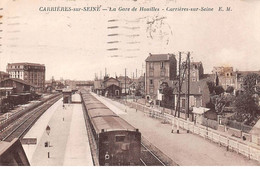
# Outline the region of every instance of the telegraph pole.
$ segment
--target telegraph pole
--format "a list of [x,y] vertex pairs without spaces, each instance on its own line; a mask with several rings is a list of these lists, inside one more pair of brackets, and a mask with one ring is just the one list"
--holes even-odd
[[187,113],[188,120],[189,118],[189,102],[190,88],[190,52],[188,52],[187,59],[188,72],[187,85],[188,85],[187,88],[188,89],[187,92],[187,111],[186,109]]
[[126,92],[126,67],[125,70],[125,113],[127,111],[126,108],[127,97]]
[[180,116],[180,100],[181,86],[181,52],[179,52],[179,85],[178,96],[178,100],[177,105],[178,107],[177,106],[178,114],[178,119]]

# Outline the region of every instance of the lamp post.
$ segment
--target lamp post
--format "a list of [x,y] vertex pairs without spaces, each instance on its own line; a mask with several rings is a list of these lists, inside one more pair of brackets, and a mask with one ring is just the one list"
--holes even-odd
[[[49,136],[50,132],[51,129],[49,125],[47,125],[46,130],[47,135]],[[50,147],[50,141],[48,141],[45,143],[45,147],[49,147]],[[48,149],[48,158],[50,158],[50,155],[49,148]]]

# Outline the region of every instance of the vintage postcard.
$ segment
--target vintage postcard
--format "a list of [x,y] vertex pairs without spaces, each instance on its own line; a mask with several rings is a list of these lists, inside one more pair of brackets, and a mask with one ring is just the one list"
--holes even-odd
[[260,1],[256,0],[101,0],[0,0],[0,166],[176,166],[260,166],[260,161],[260,30]]

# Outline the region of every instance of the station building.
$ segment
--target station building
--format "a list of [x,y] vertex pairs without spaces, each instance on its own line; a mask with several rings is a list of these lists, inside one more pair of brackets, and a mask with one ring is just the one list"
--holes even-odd
[[10,78],[15,78],[23,80],[36,86],[36,91],[39,92],[44,92],[45,82],[45,65],[41,64],[31,63],[24,62],[22,63],[8,63],[7,68],[7,72],[10,76]]

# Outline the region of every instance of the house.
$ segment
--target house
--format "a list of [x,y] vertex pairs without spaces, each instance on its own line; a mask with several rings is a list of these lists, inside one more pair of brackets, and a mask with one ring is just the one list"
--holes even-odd
[[229,86],[231,86],[235,88],[236,74],[233,70],[233,67],[226,67],[220,66],[222,67],[214,67],[212,72],[215,76],[215,84],[218,86],[219,85],[223,87],[225,91]]
[[177,61],[174,54],[152,54],[150,53],[148,57],[146,59],[146,70],[145,83],[145,87],[146,99],[149,99],[158,100],[158,92],[160,85],[160,83],[164,81],[165,80],[173,80],[176,78],[177,70]]
[[15,78],[9,78],[7,79],[6,79],[0,82],[1,87],[13,88],[13,92],[16,93],[28,93],[35,92],[35,89],[38,87],[34,85],[23,80]]
[[121,96],[122,92],[122,88],[120,86],[120,81],[118,79],[111,77],[107,78],[105,78],[107,79],[103,81],[104,95],[110,97],[117,97]]
[[137,91],[138,83],[137,79],[133,79],[135,80],[131,82],[133,83],[130,83],[129,88],[129,94],[131,95],[135,95],[136,91]]
[[11,108],[19,104],[24,104],[31,100],[32,100],[39,97],[39,95],[35,94],[35,89],[38,87],[25,81],[20,79],[14,78],[9,78],[0,82],[1,90],[1,94],[5,93],[5,98],[6,96],[8,98],[8,102]]
[[[193,82],[199,81],[199,80],[203,78],[204,72],[204,70],[202,62],[191,62],[190,65],[190,81]],[[183,75],[183,71],[185,70],[185,65],[182,65],[181,74],[182,75]],[[184,78],[187,77],[188,73],[188,71],[186,67],[187,72],[186,70],[184,74]]]
[[133,80],[127,76],[120,76],[116,78],[120,83],[120,85],[119,85],[122,90],[122,94],[125,95],[130,94],[129,88],[131,83],[132,83]]
[[[190,107],[206,107],[207,103],[211,102],[210,101],[210,92],[207,84],[207,80],[206,78],[196,82],[190,82],[190,90],[189,103]],[[186,98],[187,89],[188,86],[186,82],[185,81],[182,85],[180,97],[180,105],[181,109],[185,109],[186,107],[187,101],[186,103],[187,96]],[[176,89],[173,92],[176,101],[175,103],[175,107],[177,106],[178,94],[178,90],[176,90],[178,88],[174,88]]]

